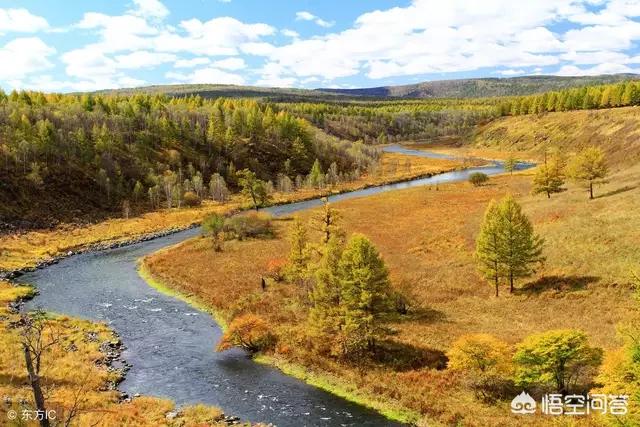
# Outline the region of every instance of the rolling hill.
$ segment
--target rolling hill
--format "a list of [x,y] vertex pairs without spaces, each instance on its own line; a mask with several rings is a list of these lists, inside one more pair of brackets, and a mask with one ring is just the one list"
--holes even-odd
[[628,80],[635,80],[640,79],[640,75],[634,74],[615,74],[607,75],[576,77],[548,76],[527,76],[507,78],[483,78],[430,81],[407,85],[389,86],[353,89],[316,89],[320,92],[338,94],[345,96],[354,96],[383,98],[387,97],[402,98],[472,98],[525,95],[574,87],[613,83]]

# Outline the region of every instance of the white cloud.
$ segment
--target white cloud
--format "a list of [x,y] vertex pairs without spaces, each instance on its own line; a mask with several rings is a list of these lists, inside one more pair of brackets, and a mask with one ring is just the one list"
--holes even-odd
[[512,76],[521,75],[526,73],[526,71],[522,69],[506,69],[508,70],[504,70],[498,71],[498,73],[504,76]]
[[288,29],[284,29],[280,31],[284,36],[296,39],[300,37],[299,33],[295,31]]
[[296,20],[311,21],[321,27],[328,28],[334,25],[335,23],[324,20],[314,15],[307,11],[300,11],[296,13]]
[[149,17],[158,18],[163,18],[169,15],[169,11],[163,3],[158,0],[132,0],[136,7],[133,11],[133,13],[139,16],[147,18]]
[[178,58],[172,54],[144,51],[136,51],[128,54],[115,56],[116,64],[116,68],[128,69],[150,68],[162,64],[175,61]]
[[21,8],[19,9],[0,9],[0,34],[11,32],[23,32],[30,33],[48,29],[49,25],[45,18],[31,14],[27,9]]
[[586,76],[621,73],[639,73],[640,69],[634,69],[622,64],[610,63],[604,63],[588,68],[580,68],[573,65],[566,65],[562,67],[554,74],[564,76]]
[[206,65],[211,62],[209,58],[203,57],[196,57],[198,58],[186,59],[182,59],[175,61],[174,66],[176,68],[192,68],[201,65]]
[[246,63],[242,58],[236,57],[232,57],[220,60],[219,60],[212,63],[213,66],[222,69],[234,71],[232,70],[238,70],[242,69],[246,67]]
[[51,68],[54,65],[47,59],[57,51],[43,42],[40,38],[33,37],[27,38],[18,38],[10,41],[0,48],[0,64],[4,64],[0,69],[0,80],[16,80],[23,79],[25,76]]

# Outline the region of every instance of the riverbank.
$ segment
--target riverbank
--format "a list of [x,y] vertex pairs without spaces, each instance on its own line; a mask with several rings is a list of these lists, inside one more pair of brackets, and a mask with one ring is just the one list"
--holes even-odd
[[[224,204],[206,201],[201,207],[164,210],[144,214],[138,217],[128,218],[116,218],[88,226],[63,225],[53,230],[41,230],[0,236],[0,277],[11,278],[23,272],[45,267],[54,263],[65,257],[84,252],[110,249],[152,239],[196,226],[207,216],[213,213],[228,215],[250,208],[244,199],[237,195]],[[311,189],[307,188],[291,193],[274,193],[270,205],[279,205],[308,200],[335,194],[339,194],[391,183],[407,181],[457,169],[463,165],[459,162],[445,159],[418,158],[394,153],[384,153],[380,168],[375,175],[365,176],[356,181],[324,189]]]
[[[203,423],[223,427],[237,419],[232,417],[227,417],[218,409],[202,405],[190,406],[179,409],[169,400],[159,398],[123,395],[116,388],[125,375],[127,367],[120,357],[124,348],[118,336],[103,323],[95,323],[66,316],[48,315],[43,339],[48,348],[43,352],[41,362],[41,383],[46,395],[46,408],[55,411],[56,422],[68,422],[73,410],[77,413],[71,418],[73,425],[90,425],[98,427],[109,427],[115,425],[155,426],[160,425],[175,427]],[[35,290],[28,286],[15,286],[5,281],[0,281],[0,397],[0,425],[21,425],[19,420],[5,424],[11,413],[22,414],[24,410],[33,410],[31,388],[27,379],[22,352],[18,310],[21,302],[34,296]]]

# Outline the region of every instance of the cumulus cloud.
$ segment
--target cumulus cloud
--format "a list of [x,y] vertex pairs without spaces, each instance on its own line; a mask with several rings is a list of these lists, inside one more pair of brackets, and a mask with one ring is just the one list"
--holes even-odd
[[49,25],[45,18],[31,14],[27,9],[21,8],[19,9],[0,9],[0,34],[11,32],[23,32],[30,33],[48,29]]
[[54,66],[48,58],[54,54],[56,50],[48,45],[39,38],[35,37],[13,39],[0,48],[0,63],[4,64],[0,69],[0,80],[14,80],[23,78],[34,73],[44,71]]
[[208,67],[206,68],[197,69],[192,72],[187,74],[172,72],[166,73],[165,77],[182,83],[201,84],[208,83],[225,84],[242,85],[246,83],[242,76],[230,73],[214,67]]
[[328,28],[334,25],[334,22],[326,21],[311,13],[307,11],[300,11],[296,13],[296,20],[311,21],[321,27]]

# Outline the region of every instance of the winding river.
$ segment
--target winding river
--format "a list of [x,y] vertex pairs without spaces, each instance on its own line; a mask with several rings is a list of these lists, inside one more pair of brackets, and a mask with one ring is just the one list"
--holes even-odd
[[[122,358],[133,366],[118,388],[132,396],[137,393],[173,399],[178,405],[200,403],[215,405],[245,421],[272,423],[278,426],[383,426],[398,425],[370,409],[350,402],[285,375],[274,368],[256,363],[239,350],[217,353],[213,349],[222,332],[210,316],[173,297],[165,295],[150,287],[140,278],[136,270],[136,261],[141,257],[199,234],[199,229],[191,229],[157,239],[111,250],[75,255],[50,266],[21,276],[18,281],[35,285],[40,294],[27,304],[28,309],[39,307],[45,310],[108,323],[120,336],[126,348]],[[332,202],[413,187],[466,180],[471,172],[480,171],[490,175],[503,172],[502,164],[495,162],[486,166],[440,174],[427,178],[370,188],[329,197]],[[264,209],[274,215],[283,215],[320,205],[322,200],[311,200]],[[385,150],[414,155],[443,158],[447,156],[390,145]]]

